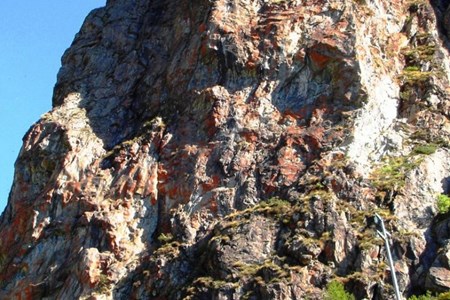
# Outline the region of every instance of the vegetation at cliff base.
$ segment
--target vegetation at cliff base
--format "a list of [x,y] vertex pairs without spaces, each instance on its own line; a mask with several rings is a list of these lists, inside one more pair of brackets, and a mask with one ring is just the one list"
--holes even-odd
[[412,170],[420,164],[421,160],[410,157],[402,156],[400,157],[391,157],[385,160],[381,166],[373,171],[371,175],[373,182],[374,186],[381,191],[385,191],[396,190],[403,187],[405,183],[406,174]]
[[343,284],[335,280],[333,280],[327,284],[326,291],[324,296],[324,300],[355,300],[355,297],[351,294],[345,291]]
[[414,295],[407,299],[410,300],[450,300],[450,292],[448,292],[442,293],[436,296],[432,296],[431,292],[429,290],[426,294],[420,295],[418,296]]
[[450,212],[450,198],[449,196],[444,194],[440,194],[437,198],[437,205],[439,212],[439,213],[443,214],[448,212],[449,210]]
[[413,150],[413,153],[416,154],[422,154],[429,155],[435,153],[438,148],[440,146],[432,143],[428,143],[430,144],[420,145],[416,146]]

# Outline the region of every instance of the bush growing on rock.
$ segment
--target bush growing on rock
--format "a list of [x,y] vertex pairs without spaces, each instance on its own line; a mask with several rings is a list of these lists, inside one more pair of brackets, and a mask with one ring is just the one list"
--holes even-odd
[[443,214],[448,212],[450,209],[450,198],[448,195],[442,194],[438,196],[437,201],[437,205],[439,212],[439,213]]
[[448,292],[442,293],[436,296],[432,296],[431,292],[429,290],[426,294],[417,296],[414,295],[407,299],[410,300],[449,300],[450,298],[450,292]]
[[430,155],[437,151],[438,145],[431,143],[429,144],[423,145],[419,145],[414,148],[413,151],[414,154],[419,154]]
[[324,298],[324,300],[355,300],[355,297],[351,294],[345,291],[343,284],[337,281],[334,280],[327,284],[326,292]]

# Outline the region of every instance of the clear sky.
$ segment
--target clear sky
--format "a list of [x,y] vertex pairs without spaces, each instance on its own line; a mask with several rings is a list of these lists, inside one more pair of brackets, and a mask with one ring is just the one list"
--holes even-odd
[[79,30],[87,14],[93,9],[105,5],[106,0],[0,0],[0,144],[0,213],[4,210],[12,183],[14,163],[16,159],[22,143],[22,138],[31,125],[38,120],[40,116],[51,108],[51,102],[53,87],[56,81],[56,75],[60,66],[60,59],[63,53],[70,45],[75,35]]

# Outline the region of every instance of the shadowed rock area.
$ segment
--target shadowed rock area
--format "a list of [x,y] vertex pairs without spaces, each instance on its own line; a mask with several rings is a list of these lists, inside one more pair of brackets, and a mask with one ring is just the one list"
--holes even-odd
[[393,299],[393,290],[383,242],[377,235],[372,222],[375,212],[382,216],[392,237],[392,250],[401,294],[443,293],[450,290],[450,213],[438,209],[438,199],[449,195],[450,157],[448,22],[447,2],[405,1],[239,0],[233,1],[109,0],[105,7],[91,11],[69,49],[64,54],[53,96],[53,108],[28,130],[19,156],[8,204],[0,219],[0,299],[323,299],[327,283],[337,280],[358,299]]

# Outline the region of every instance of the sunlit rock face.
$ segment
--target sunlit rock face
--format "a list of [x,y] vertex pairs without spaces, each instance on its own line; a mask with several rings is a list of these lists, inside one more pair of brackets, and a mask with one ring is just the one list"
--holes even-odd
[[449,214],[438,213],[436,199],[450,190],[449,111],[448,4],[404,1],[182,1],[109,0],[106,6],[90,13],[69,49],[64,53],[54,92],[53,107],[25,134],[7,207],[0,220],[0,299],[321,299],[327,283],[337,277],[357,299],[389,299],[393,293],[383,245],[371,223],[375,212],[383,217],[392,236],[393,254],[401,293],[444,292],[450,288]]

